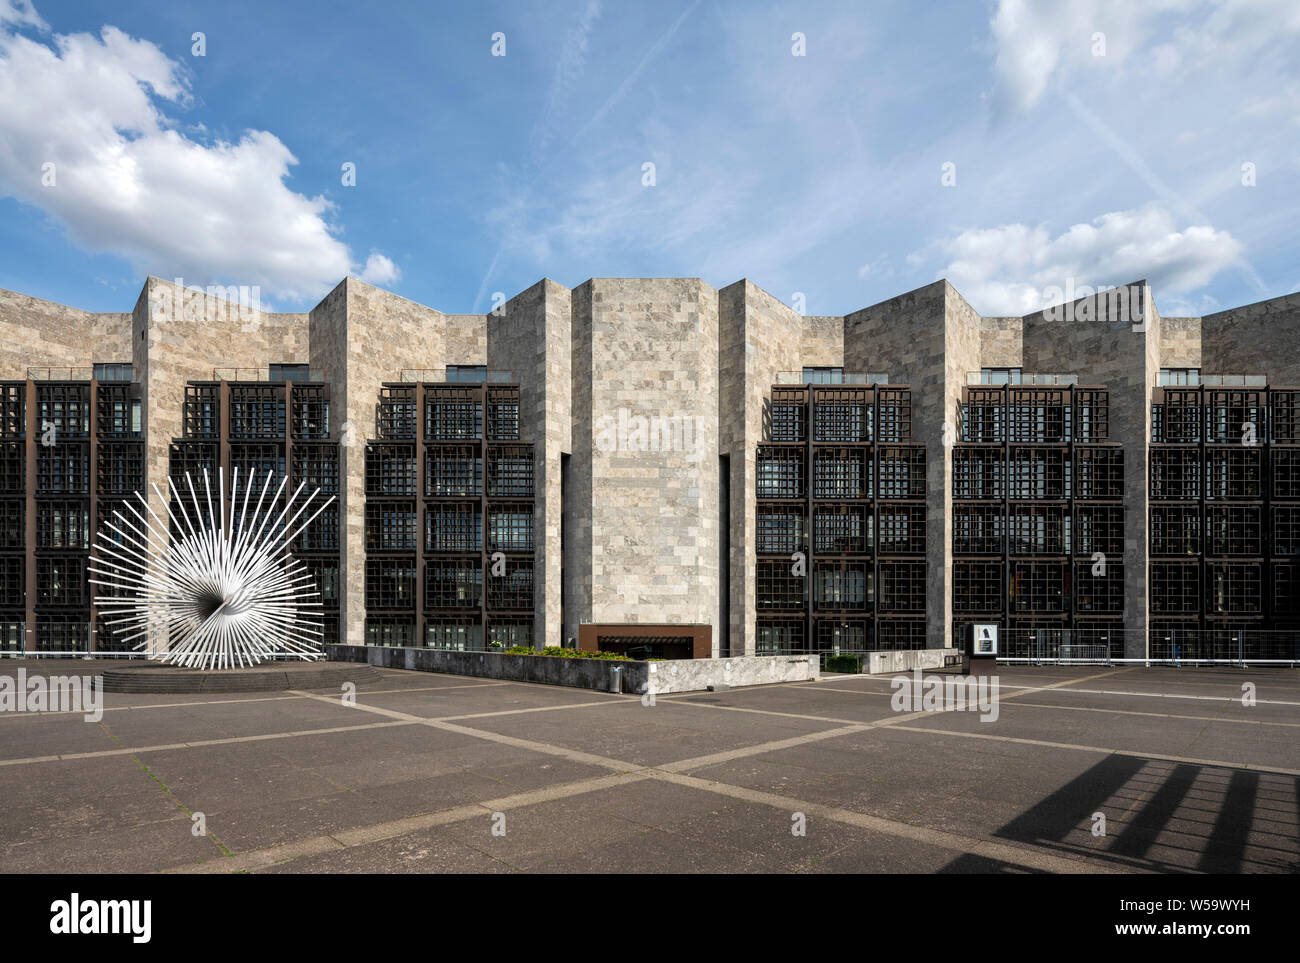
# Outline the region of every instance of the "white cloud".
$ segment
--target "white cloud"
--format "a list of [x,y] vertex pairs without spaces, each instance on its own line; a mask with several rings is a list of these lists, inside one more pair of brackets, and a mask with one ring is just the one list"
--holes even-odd
[[[1087,68],[1119,68],[1132,59],[1138,72],[1149,71],[1153,79],[1182,79],[1195,70],[1252,60],[1269,48],[1284,54],[1292,41],[1287,35],[1300,31],[1300,6],[1292,0],[1065,0],[1052,3],[1034,3],[1029,0],[999,0],[990,25],[995,47],[998,102],[1005,110],[1026,111],[1041,100],[1054,76],[1072,74]],[[1175,30],[1162,32],[1168,13],[1191,17]],[[1093,36],[1099,32],[1105,35],[1105,56],[1095,56]],[[1161,41],[1145,51],[1142,46],[1156,34]]]
[[1241,256],[1244,246],[1226,231],[1200,225],[1178,230],[1172,215],[1155,204],[1141,209],[1107,213],[1088,223],[1075,224],[1055,238],[1044,227],[1014,224],[988,229],[969,230],[933,245],[930,251],[948,259],[938,276],[946,278],[984,315],[1022,315],[1045,308],[1044,293],[1050,288],[1114,286],[1145,278],[1150,283],[1158,302],[1162,295],[1182,295],[1202,287]]
[[[109,252],[126,258],[136,270],[201,283],[255,284],[289,300],[318,298],[350,270],[349,252],[327,220],[333,206],[324,196],[309,197],[290,190],[284,182],[297,159],[273,133],[248,129],[237,142],[200,143],[179,132],[158,106],[160,101],[184,108],[190,96],[186,69],[153,44],[106,25],[98,38],[86,33],[54,36],[50,45],[19,35],[7,24],[21,21],[43,28],[30,4],[0,0],[0,193],[37,207],[65,227],[72,241],[89,250]],[[53,164],[54,186],[41,183],[45,164]]]
[[381,253],[371,253],[368,257],[359,279],[370,284],[380,286],[392,283],[401,278],[401,271],[391,259]]
[[0,0],[0,24],[13,23],[35,27],[41,30],[49,30],[48,26],[35,10],[30,0]]

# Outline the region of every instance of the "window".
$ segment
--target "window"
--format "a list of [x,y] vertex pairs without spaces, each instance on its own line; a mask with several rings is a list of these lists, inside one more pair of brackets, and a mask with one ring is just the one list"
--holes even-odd
[[305,382],[310,381],[309,365],[304,363],[274,363],[269,365],[269,382]]
[[850,499],[867,498],[871,495],[869,458],[865,449],[819,449],[814,451],[814,497],[821,499]]
[[488,551],[520,553],[533,551],[533,508],[531,504],[520,505],[494,505],[488,509]]
[[43,433],[52,428],[54,441],[69,437],[84,437],[90,434],[90,384],[78,384],[43,384],[37,386],[37,428]]
[[487,370],[486,365],[454,365],[448,364],[446,368],[446,380],[450,383],[480,383],[487,380]]
[[292,432],[294,440],[321,440],[329,438],[330,424],[330,400],[328,387],[321,385],[303,385],[292,390]]
[[814,574],[814,608],[819,610],[840,611],[866,610],[872,600],[872,576],[869,562],[817,563]]
[[139,398],[131,398],[132,386],[124,384],[104,384],[99,387],[97,399],[97,432],[101,438],[123,438],[138,437],[141,427],[141,404]]
[[283,387],[259,386],[253,387],[237,386],[230,389],[230,437],[246,439],[279,439],[285,437],[285,412]]
[[807,550],[806,519],[802,505],[765,505],[758,505],[756,519],[757,554],[778,554],[788,556],[796,552]]
[[879,551],[883,553],[924,555],[926,535],[926,509],[924,505],[893,504],[880,503],[878,507],[879,523]]
[[369,501],[365,507],[365,526],[366,546],[367,552],[405,552],[414,551],[416,547],[416,528],[415,505],[411,502]]
[[1005,517],[1001,507],[992,505],[953,505],[954,554],[962,555],[973,554],[1002,554]]
[[953,613],[1000,613],[1003,608],[1003,564],[999,561],[954,561],[953,566]]
[[1261,564],[1216,563],[1208,566],[1210,595],[1209,611],[1219,614],[1253,614],[1261,612],[1262,593]]
[[90,548],[89,529],[89,503],[85,501],[55,501],[39,500],[37,504],[37,544],[39,548],[84,550]]
[[100,382],[132,382],[134,378],[133,364],[129,362],[119,362],[115,363],[93,363],[93,378]]
[[488,437],[492,440],[519,440],[520,408],[518,391],[512,388],[488,388]]
[[291,487],[296,488],[300,483],[305,483],[307,492],[318,489],[325,494],[336,494],[339,490],[339,471],[337,446],[333,444],[303,444],[292,447],[292,474]]
[[878,497],[883,498],[924,498],[926,490],[926,450],[919,447],[887,447],[879,449],[878,462]]
[[425,495],[430,496],[480,496],[483,491],[483,459],[473,446],[448,446],[440,445],[426,449],[426,464]]
[[814,408],[814,440],[820,442],[861,442],[870,440],[870,409],[863,401],[839,400],[832,398],[818,398]]
[[430,393],[426,402],[425,437],[430,440],[475,440],[482,437],[482,401],[474,397],[448,393]]
[[99,493],[130,494],[144,489],[144,457],[143,444],[135,442],[103,442],[98,447],[97,485]]
[[[866,505],[817,505],[814,516],[815,552],[819,554],[830,554],[867,553],[873,551],[872,515]],[[798,549],[790,548],[788,553],[792,553]]]
[[331,559],[307,558],[301,560],[306,571],[312,578],[322,606],[329,609],[337,608],[339,601],[339,563]]
[[1065,563],[1039,562],[1012,562],[1011,567],[1009,593],[1010,607],[1013,612],[1038,613],[1058,613],[1068,611],[1069,604],[1067,567]]
[[22,550],[25,546],[25,502],[20,499],[0,499],[0,549],[13,549]]
[[803,367],[802,372],[802,379],[804,384],[844,384],[844,372],[842,367]]
[[366,495],[415,495],[417,488],[415,452],[414,446],[373,444],[367,446],[366,459]]
[[219,438],[219,387],[214,384],[187,385],[185,392],[183,423],[183,433],[185,438]]
[[790,619],[760,619],[756,622],[756,652],[760,655],[770,655],[804,651],[805,624],[802,620]]
[[1075,447],[1072,468],[1073,497],[1081,500],[1118,499],[1123,498],[1123,450],[1118,447],[1099,447]]
[[391,617],[367,617],[365,623],[366,645],[405,647],[413,645],[415,638],[415,626],[412,618]]
[[1159,371],[1158,386],[1194,386],[1200,384],[1200,368],[1164,368]]
[[757,497],[762,498],[804,498],[804,454],[801,449],[770,447],[760,447],[757,458]]
[[232,473],[236,472],[241,485],[250,484],[256,485],[259,492],[266,483],[267,477],[271,478],[269,492],[275,493],[285,476],[285,460],[283,446],[274,444],[230,444],[230,462]]
[[531,448],[519,446],[504,447],[490,446],[488,452],[488,496],[493,497],[533,497],[533,453]]
[[40,446],[37,451],[38,467],[38,494],[89,494],[89,446],[86,442],[75,443],[48,446]]
[[477,553],[482,549],[482,518],[478,503],[467,502],[463,503],[434,503],[427,506],[426,513],[426,525],[425,552],[444,552]]
[[807,406],[801,394],[796,395],[789,392],[774,391],[774,395],[768,410],[770,414],[770,440],[780,442],[801,442],[805,440],[805,426]]
[[[338,502],[334,502],[323,509],[306,527],[296,539],[295,550],[304,551],[336,552],[339,548]],[[314,512],[317,502],[313,502],[309,510]]]
[[73,556],[69,557],[50,557],[37,559],[37,601],[39,605],[62,606],[79,606],[87,604],[90,586],[87,581],[86,558]]
[[1078,612],[1090,614],[1122,614],[1124,605],[1124,585],[1123,562],[1112,560],[1103,565],[1087,561],[1075,562],[1074,582],[1075,607]]
[[414,567],[411,561],[382,559],[366,561],[366,605],[368,609],[393,609],[414,608]]
[[417,418],[415,386],[382,387],[376,409],[376,427],[378,437],[382,439],[412,439],[416,438]]
[[882,561],[880,565],[880,579],[881,587],[879,607],[882,612],[924,612],[926,603],[926,575],[927,563],[918,561]]
[[425,566],[425,607],[429,609],[460,608],[478,609],[482,603],[482,590],[483,572],[478,559],[430,559]]
[[756,607],[762,609],[800,609],[804,607],[806,577],[794,575],[792,563],[789,559],[781,560],[760,560],[757,565],[756,594]]
[[490,648],[508,648],[521,645],[531,645],[533,625],[531,619],[495,617],[488,622],[488,642]]
[[503,574],[491,574],[488,583],[488,609],[509,610],[533,609],[533,565],[532,561],[512,560],[507,563]]
[[429,647],[462,651],[482,650],[482,628],[476,619],[457,617],[436,617],[426,620],[425,645]]
[[980,384],[987,385],[1018,385],[1022,383],[1022,374],[1020,368],[982,368],[980,375]]

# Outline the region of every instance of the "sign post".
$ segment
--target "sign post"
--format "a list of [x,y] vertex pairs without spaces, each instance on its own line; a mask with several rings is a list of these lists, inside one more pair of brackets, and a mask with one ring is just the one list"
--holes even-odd
[[998,624],[976,624],[971,626],[968,647],[971,675],[996,675],[996,659],[998,651]]

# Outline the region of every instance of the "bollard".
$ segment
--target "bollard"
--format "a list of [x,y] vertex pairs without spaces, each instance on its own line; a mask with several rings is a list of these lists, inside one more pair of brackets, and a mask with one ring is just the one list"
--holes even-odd
[[613,667],[613,679],[610,691],[614,693],[621,693],[621,667]]

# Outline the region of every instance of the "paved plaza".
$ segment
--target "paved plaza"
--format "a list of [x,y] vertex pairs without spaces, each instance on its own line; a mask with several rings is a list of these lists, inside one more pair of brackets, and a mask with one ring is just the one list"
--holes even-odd
[[[1293,670],[1002,666],[997,721],[969,712],[894,712],[889,678],[823,676],[822,681],[659,697],[647,706],[640,697],[393,670],[357,688],[354,706],[338,690],[230,695],[107,695],[100,723],[76,713],[0,713],[0,872],[217,872],[458,872],[1202,872],[1293,873],[1300,869],[1300,674]],[[102,663],[23,663],[29,671],[86,674]],[[1255,684],[1255,705],[1242,705],[1243,682]]]

